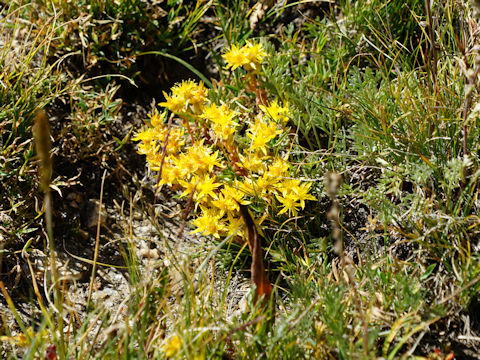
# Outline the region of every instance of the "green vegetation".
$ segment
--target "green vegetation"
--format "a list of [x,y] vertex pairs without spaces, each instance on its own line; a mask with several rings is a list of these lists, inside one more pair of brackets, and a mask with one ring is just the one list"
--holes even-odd
[[[451,359],[478,355],[480,283],[479,200],[480,163],[478,90],[480,10],[472,3],[454,0],[434,2],[388,0],[320,2],[249,2],[245,0],[144,2],[135,0],[43,1],[17,0],[0,6],[0,171],[1,321],[1,354],[3,358],[52,359],[184,358],[189,359],[304,359]],[[45,108],[50,116],[53,168],[51,180],[38,176],[42,154],[37,154],[31,126]],[[106,271],[121,271],[127,284],[114,307],[98,295]],[[102,201],[115,216],[114,224],[95,218],[90,226],[83,217],[102,212]],[[137,236],[135,215],[142,212],[156,231]],[[86,265],[85,277],[68,274],[69,261]],[[53,240],[47,241],[47,215],[54,218]],[[173,200],[179,204],[179,224],[167,217],[174,212]],[[207,236],[200,243],[184,240],[196,232]],[[190,71],[182,80],[168,76],[177,70]],[[42,274],[35,262],[39,252],[44,253]],[[88,211],[91,198],[100,199],[100,205]],[[249,285],[250,276],[257,287],[240,287],[239,278]],[[43,202],[53,196],[53,211]],[[50,180],[50,191],[39,186]],[[263,254],[256,250],[261,237]]]

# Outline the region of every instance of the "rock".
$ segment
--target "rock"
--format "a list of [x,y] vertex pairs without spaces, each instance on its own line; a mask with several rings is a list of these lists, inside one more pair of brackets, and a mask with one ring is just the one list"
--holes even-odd
[[96,199],[89,199],[86,208],[86,225],[89,229],[97,226],[99,219],[100,215],[100,222],[101,226],[105,225],[107,218],[107,211],[103,203],[100,209],[100,201]]

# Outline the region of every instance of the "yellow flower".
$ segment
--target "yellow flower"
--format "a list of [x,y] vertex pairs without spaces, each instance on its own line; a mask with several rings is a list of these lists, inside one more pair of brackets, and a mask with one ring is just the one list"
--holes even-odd
[[174,113],[179,113],[186,112],[189,105],[192,105],[195,113],[199,112],[206,99],[207,91],[202,81],[198,84],[192,80],[187,80],[177,84],[171,88],[172,94],[168,95],[167,93],[163,92],[166,101],[159,104],[159,105],[167,108]]
[[178,113],[183,112],[184,109],[186,104],[184,99],[181,97],[173,95],[169,95],[165,92],[163,92],[166,101],[158,104],[168,109],[172,112],[174,113]]
[[221,139],[226,141],[231,140],[235,131],[235,128],[237,125],[233,120],[237,113],[229,109],[226,105],[218,106],[215,104],[211,104],[211,105],[204,107],[201,117],[210,121],[213,123],[213,129],[217,137]]
[[224,126],[234,125],[233,119],[236,115],[236,113],[230,109],[224,104],[218,107],[216,104],[211,104],[204,107],[202,112],[201,117],[210,121],[216,124],[220,124]]
[[217,238],[221,237],[220,236],[219,232],[224,232],[226,229],[225,225],[221,222],[222,215],[217,209],[213,208],[214,209],[201,207],[202,211],[202,214],[194,220],[192,222],[197,228],[191,232],[192,234],[200,232],[204,235],[212,235]]
[[228,142],[232,142],[233,136],[235,133],[235,127],[229,126],[217,125],[219,124],[214,124],[212,128],[217,138]]
[[133,139],[135,141],[140,141],[138,148],[137,153],[144,155],[146,155],[147,162],[151,165],[153,169],[158,166],[161,160],[161,142],[159,139],[162,135],[161,131],[155,128],[148,128],[136,134]]
[[268,174],[263,174],[265,175],[260,176],[255,183],[256,192],[260,197],[264,198],[266,195],[274,190],[274,189],[273,185],[279,180],[276,178],[272,178],[268,176],[265,176]]
[[206,99],[207,90],[201,80],[198,85],[194,80],[188,80],[176,84],[172,89],[172,93],[176,96],[183,98],[185,102],[191,105],[199,104],[203,104]]
[[216,180],[215,176],[210,177],[207,173],[204,177],[204,178],[199,181],[197,185],[197,190],[198,194],[195,198],[196,202],[197,201],[205,200],[208,197],[215,199],[217,198],[217,194],[215,192],[216,189],[222,185],[214,180]]
[[292,192],[288,192],[282,196],[276,195],[277,199],[279,200],[283,207],[278,213],[279,215],[288,211],[288,216],[292,215],[296,216],[299,208],[300,208],[300,205],[297,200],[297,196]]
[[276,185],[277,190],[281,192],[281,195],[276,195],[277,199],[279,200],[283,207],[279,213],[280,214],[284,213],[288,211],[289,216],[291,214],[296,215],[299,208],[305,208],[305,200],[317,200],[314,196],[309,193],[311,187],[311,183],[301,183],[301,180],[297,179],[287,179],[282,182]]
[[176,158],[175,165],[178,167],[184,169],[187,174],[192,174],[196,172],[198,168],[198,164],[189,157],[188,154],[182,153]]
[[240,191],[229,185],[225,185],[221,190],[221,193],[217,195],[217,199],[211,201],[211,205],[212,205],[219,209],[222,214],[234,212],[239,212],[239,204],[247,205],[251,202],[244,200],[244,194]]
[[[289,129],[284,124],[290,119],[288,104],[275,99],[260,106],[260,112],[253,113],[242,107],[235,107],[236,111],[232,110],[228,104],[216,104],[210,99],[203,83],[190,80],[175,84],[160,105],[177,114],[169,128],[166,123],[167,111],[156,110],[150,117],[150,126],[135,135],[134,140],[139,141],[138,152],[145,155],[150,168],[155,171],[162,169],[159,185],[166,184],[182,191],[181,197],[189,196],[194,203],[195,212],[201,214],[192,222],[195,228],[192,232],[217,237],[230,235],[240,228],[239,236],[246,237],[239,204],[250,204],[253,198],[264,203],[265,209],[263,217],[255,221],[259,225],[271,213],[271,209],[276,203],[280,214],[296,215],[305,205],[307,200],[316,200],[310,193],[312,184],[290,178],[290,163],[287,156],[281,157],[268,145],[279,142],[276,138]],[[248,76],[255,76],[266,54],[261,44],[247,41],[244,47],[233,45],[223,56],[229,69],[242,67],[248,72]],[[181,338],[176,334],[165,340],[162,348],[166,357],[175,357],[183,346]],[[240,121],[249,118],[247,128],[235,137]]]
[[252,139],[251,148],[253,150],[260,150],[264,153],[266,153],[266,144],[271,140],[275,138],[279,134],[283,132],[277,129],[277,124],[273,122],[265,122],[259,117],[257,117],[254,124],[248,130],[248,136]]
[[27,337],[22,333],[21,334],[13,336],[0,336],[0,343],[3,342],[8,342],[17,345],[21,347],[25,347],[29,345],[30,342],[29,341]]
[[264,162],[264,161],[269,159],[265,156],[263,154],[259,154],[255,152],[255,153],[251,154],[253,153],[248,154],[248,156],[240,155],[240,159],[241,161],[239,165],[247,170],[254,173],[262,173],[266,170],[266,166]]
[[[176,154],[185,144],[184,133],[184,129],[182,128],[172,128],[169,135],[167,142],[166,153],[167,155]],[[159,139],[163,147],[165,139],[164,135],[161,139]],[[167,130],[165,128],[165,135]]]
[[233,235],[236,231],[236,235],[245,238],[245,232],[243,228],[244,222],[242,217],[238,216],[238,214],[233,215],[229,213],[227,219],[226,232],[227,230],[227,236]]
[[[165,160],[162,167],[161,179],[159,183],[159,185],[163,185],[165,184],[171,186],[174,184],[178,183],[179,180],[183,178],[183,176],[184,176],[182,171],[176,167],[171,165],[169,161]],[[157,166],[151,169],[158,171],[159,171],[161,161],[159,161]]]
[[278,103],[277,99],[275,99],[275,100],[268,105],[269,106],[260,105],[260,109],[267,115],[271,117],[274,121],[282,123],[286,123],[289,119],[289,110],[287,105],[283,107],[281,107]]
[[219,210],[222,215],[229,212],[230,211],[238,210],[239,207],[237,203],[228,198],[227,198],[222,194],[218,194],[216,199],[211,201],[211,205],[215,207]]
[[288,162],[281,158],[276,158],[275,160],[268,168],[267,176],[268,176],[274,179],[280,180],[280,178],[286,175],[289,167]]
[[166,115],[166,112],[159,113],[157,109],[156,108],[153,115],[148,115],[150,119],[150,124],[151,122],[152,127],[162,127],[164,124],[165,119]]
[[220,163],[218,151],[213,152],[212,148],[208,146],[203,145],[203,138],[200,142],[193,145],[188,149],[187,157],[193,162],[197,164],[199,171],[206,171],[211,172],[214,166],[221,168],[222,164]]
[[148,144],[158,139],[158,130],[153,128],[147,128],[135,134],[133,138],[133,141],[141,141],[143,145],[144,144]]
[[180,196],[180,197],[184,197],[191,194],[195,191],[196,191],[196,187],[198,184],[198,178],[195,176],[193,176],[189,181],[181,180],[179,180],[179,184],[184,188],[184,190]]
[[296,194],[299,201],[300,201],[301,207],[303,210],[305,206],[305,200],[318,200],[313,195],[309,194],[309,193],[312,183],[303,183],[298,187],[294,188],[293,190]]
[[223,55],[223,57],[227,63],[227,68],[231,67],[232,70],[234,70],[238,67],[242,66],[248,63],[248,60],[245,52],[244,51],[233,44],[228,52]]
[[229,51],[223,55],[224,58],[227,63],[227,68],[231,68],[233,70],[240,66],[244,66],[246,70],[258,70],[259,66],[266,54],[263,49],[261,44],[255,44],[247,41],[246,45],[239,49],[235,44],[231,46]]
[[251,204],[250,203],[250,201],[244,199],[245,194],[235,187],[227,184],[228,185],[224,185],[224,187],[221,191],[225,196],[231,198],[240,204],[245,205]]
[[176,354],[178,353],[181,348],[183,343],[181,338],[177,335],[173,335],[168,338],[165,342],[161,348],[166,357],[172,357]]
[[277,190],[281,193],[285,195],[286,193],[291,192],[296,188],[300,187],[301,181],[302,180],[296,179],[284,179],[284,180],[276,185]]
[[[152,128],[150,127],[134,135],[133,141],[141,141],[138,148],[138,153],[142,154],[147,156],[153,152],[161,153],[163,149],[165,138],[168,131],[166,127],[158,127]],[[168,155],[177,153],[185,144],[184,135],[184,128],[173,128],[170,132],[166,149],[166,154]]]
[[247,42],[246,46],[246,50],[245,50],[247,58],[249,62],[248,66],[251,66],[255,71],[256,69],[256,65],[261,63],[266,55],[266,54],[261,44],[253,44],[248,41]]
[[48,332],[44,329],[36,333],[34,331],[32,327],[28,327],[26,333],[27,334],[22,333],[12,336],[0,336],[0,343],[4,342],[8,342],[16,345],[22,347],[26,347],[30,345],[32,340],[38,339],[47,340],[49,336]]

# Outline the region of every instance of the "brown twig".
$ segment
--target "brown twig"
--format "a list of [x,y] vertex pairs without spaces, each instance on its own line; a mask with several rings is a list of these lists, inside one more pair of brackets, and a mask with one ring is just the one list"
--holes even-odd
[[252,282],[256,285],[255,300],[256,300],[260,297],[264,296],[264,302],[270,298],[272,291],[272,286],[265,271],[262,252],[261,242],[261,238],[259,235],[254,222],[248,210],[248,206],[239,204],[240,212],[245,224],[247,230],[249,247],[252,255],[251,274]]
[[266,104],[268,100],[265,90],[260,88],[254,72],[250,72],[250,81],[248,85],[249,90],[254,92],[256,95],[256,105],[258,106],[262,104]]
[[167,152],[166,150],[167,148],[169,137],[171,131],[173,118],[173,113],[169,118],[167,126],[167,132],[164,139],[164,143],[162,149],[162,154],[157,180],[157,186],[159,185],[161,178],[164,164]]
[[240,161],[237,150],[235,146],[230,144],[226,140],[222,142],[226,151],[227,151],[226,156],[229,160],[232,167],[237,175],[244,176],[248,176],[248,170],[243,167],[239,165]]
[[331,222],[332,228],[332,237],[335,242],[334,249],[335,253],[340,257],[342,266],[340,281],[344,281],[344,273],[346,276],[347,284],[353,289],[355,305],[359,312],[363,327],[363,342],[366,358],[369,358],[368,335],[368,323],[360,301],[360,295],[356,286],[351,272],[352,266],[351,259],[346,257],[344,251],[343,237],[342,235],[340,217],[340,203],[337,197],[337,192],[342,182],[342,178],[340,174],[331,173],[327,175],[326,182],[326,189],[328,194],[332,200],[332,206],[327,216]]
[[431,13],[430,4],[431,0],[425,0],[425,7],[427,15],[428,21],[428,27],[430,40],[430,44],[432,52],[433,62],[432,67],[433,77],[435,89],[436,89],[437,85],[438,65],[438,60],[437,49],[434,36],[433,21]]
[[53,233],[53,217],[52,198],[50,189],[52,172],[53,170],[51,155],[52,142],[50,136],[50,128],[49,119],[46,111],[42,109],[36,113],[34,121],[34,126],[33,130],[37,155],[40,161],[40,186],[44,194],[45,217],[50,266],[51,269],[50,274],[51,274],[54,292],[54,306],[58,313],[57,321],[58,328],[62,329],[58,343],[59,349],[60,359],[64,360],[65,347],[63,330],[64,326],[62,306],[63,308],[63,293],[60,286],[56,258]]
[[186,224],[186,221],[193,207],[193,205],[194,195],[199,181],[197,181],[197,182],[192,190],[187,202],[182,219],[183,220],[177,237],[181,237],[185,228]]

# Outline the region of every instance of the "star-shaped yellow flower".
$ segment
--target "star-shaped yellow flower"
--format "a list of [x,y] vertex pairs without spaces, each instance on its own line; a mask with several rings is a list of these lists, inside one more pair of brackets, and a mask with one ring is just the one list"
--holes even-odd
[[288,122],[289,118],[289,110],[287,105],[283,106],[283,107],[278,104],[278,100],[276,99],[267,106],[261,105],[259,106],[262,111],[276,122],[284,123]]
[[266,54],[263,49],[261,44],[255,44],[247,41],[246,45],[240,48],[235,45],[231,46],[229,51],[223,55],[223,57],[227,63],[227,68],[231,68],[233,70],[239,67],[243,66],[246,70],[250,70],[254,71],[259,69],[259,65],[263,60]]

